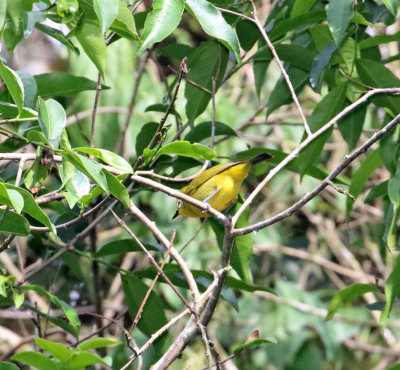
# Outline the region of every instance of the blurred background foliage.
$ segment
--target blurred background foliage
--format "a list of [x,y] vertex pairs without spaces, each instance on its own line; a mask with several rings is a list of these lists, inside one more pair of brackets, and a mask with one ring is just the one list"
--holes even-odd
[[[38,97],[55,99],[67,113],[66,138],[56,153],[64,156],[69,147],[90,147],[91,116],[97,92],[98,98],[94,137],[95,147],[117,153],[132,165],[143,155],[140,170],[152,170],[161,176],[182,177],[193,175],[204,162],[195,156],[160,155],[145,150],[169,104],[175,110],[169,115],[154,149],[159,149],[172,141],[185,140],[213,147],[216,162],[245,159],[264,150],[274,155],[273,161],[257,166],[243,184],[241,198],[246,198],[272,167],[297,147],[304,137],[304,127],[281,73],[255,23],[222,11],[218,7],[252,17],[251,3],[227,0],[199,1],[207,10],[203,16],[195,12],[195,0],[186,3],[162,0],[140,2],[72,0],[7,0],[0,5],[2,37],[1,61],[13,71],[10,83],[3,68],[0,96],[0,153],[35,153],[40,146],[29,131],[46,132],[37,123]],[[399,193],[399,131],[397,127],[344,170],[335,183],[305,205],[297,214],[237,240],[238,255],[229,276],[238,279],[227,286],[207,331],[222,361],[257,328],[262,338],[274,337],[277,342],[244,349],[223,365],[228,369],[385,369],[396,364],[399,354],[400,319],[396,305],[400,275],[397,261]],[[135,315],[123,314],[126,303],[131,307],[143,299],[141,291],[150,285],[154,272],[144,253],[130,249],[129,236],[110,213],[87,238],[74,240],[75,236],[100,214],[96,212],[55,234],[31,230],[28,234],[14,238],[8,250],[0,254],[1,268],[0,359],[34,366],[34,355],[11,355],[42,349],[52,362],[35,367],[56,366],[64,362],[41,341],[21,343],[28,334],[64,344],[66,349],[118,316],[118,321],[99,334],[116,342],[103,342],[88,366],[99,363],[119,370],[133,354],[126,344],[122,327],[129,328]],[[371,87],[400,87],[398,0],[374,1],[264,0],[256,2],[257,14],[284,64],[313,133]],[[268,183],[241,220],[242,226],[269,218],[284,210],[314,188],[347,155],[400,113],[399,96],[379,95],[350,113]],[[137,183],[130,195],[134,203],[169,237],[176,229],[175,246],[195,274],[199,284],[210,284],[204,274],[219,268],[218,223],[182,218],[171,220],[176,208],[176,199]],[[73,194],[55,164],[31,182],[26,175],[33,162],[26,162],[20,188],[33,192],[35,199],[53,191],[71,194],[74,206],[60,199],[40,204],[54,226],[76,218],[105,198],[105,192],[85,203],[84,197],[95,180],[79,166],[71,180],[84,193]],[[142,316],[142,326],[131,335],[140,348],[154,331],[185,308],[179,299],[165,283],[157,283]],[[164,256],[154,235],[119,203],[114,209],[143,243],[155,249],[154,256],[160,264]],[[363,296],[360,286],[353,288],[353,295],[330,321],[324,321],[334,294],[355,283],[377,285],[377,291]],[[143,369],[156,361],[186,324],[183,319],[143,354]],[[203,344],[199,340],[187,348],[171,367],[199,369],[206,365]],[[0,173],[3,184],[15,184],[19,164],[2,157]],[[24,107],[32,109],[31,121],[24,121],[18,102],[15,72],[21,78],[25,94]],[[183,56],[188,58],[188,75],[184,76],[176,101],[171,100]],[[73,239],[74,248],[30,276],[31,272]],[[16,310],[20,285],[28,275],[31,288],[25,289],[24,304]],[[238,42],[215,34],[225,27],[238,37],[242,64],[238,64]],[[32,226],[48,226],[32,214],[24,208],[24,216]],[[203,26],[215,11],[225,20],[220,24]],[[191,296],[175,269],[176,284],[187,299]],[[215,112],[211,103],[212,77],[216,77]],[[38,287],[70,305],[66,310],[62,303],[33,287]],[[160,181],[167,186],[180,189],[185,183]],[[15,207],[15,198],[1,203],[8,206],[4,213]],[[155,6],[172,9],[171,13],[159,15]],[[72,368],[71,359],[81,353],[76,348],[65,366]],[[211,139],[211,122],[216,121],[216,137]],[[391,317],[378,320],[385,306]],[[95,90],[100,72],[103,89]],[[209,92],[196,88],[187,81],[194,81]],[[161,24],[158,37],[148,37]],[[91,81],[71,80],[71,76],[81,76]],[[2,232],[21,235],[11,228]],[[96,6],[106,10],[101,18]],[[66,318],[63,325],[53,319]],[[120,6],[118,16],[110,13]],[[81,368],[85,360],[76,357]],[[64,81],[57,72],[67,73]],[[51,329],[62,327],[51,336]],[[153,13],[155,25],[148,19]]]

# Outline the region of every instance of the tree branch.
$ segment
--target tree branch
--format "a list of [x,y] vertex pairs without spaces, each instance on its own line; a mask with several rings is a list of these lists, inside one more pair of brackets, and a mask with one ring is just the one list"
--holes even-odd
[[[282,161],[267,174],[263,181],[258,184],[258,185],[242,205],[233,217],[232,220],[234,226],[245,208],[247,208],[258,194],[273,177],[289,163],[295,159],[301,151],[317,138],[329,129],[340,119],[360,105],[366,102],[371,97],[378,94],[400,94],[400,88],[383,88],[369,91],[355,102],[349,105],[323,126],[317,131],[308,137],[294,150]],[[370,138],[370,140],[375,137],[376,133]],[[385,130],[382,135],[386,134]],[[377,132],[383,131],[381,130]]]

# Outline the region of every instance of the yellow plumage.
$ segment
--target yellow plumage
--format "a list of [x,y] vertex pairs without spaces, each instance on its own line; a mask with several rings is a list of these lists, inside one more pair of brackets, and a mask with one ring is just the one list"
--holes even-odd
[[[212,167],[203,172],[192,180],[189,184],[181,189],[181,192],[196,199],[207,203],[213,208],[221,212],[234,202],[239,194],[241,185],[243,181],[247,176],[251,168],[255,165],[272,157],[266,152],[254,157],[247,161],[232,163],[220,164]],[[185,202],[178,201],[178,209],[174,217],[178,215],[201,218],[211,216],[207,213],[203,213],[200,209]]]

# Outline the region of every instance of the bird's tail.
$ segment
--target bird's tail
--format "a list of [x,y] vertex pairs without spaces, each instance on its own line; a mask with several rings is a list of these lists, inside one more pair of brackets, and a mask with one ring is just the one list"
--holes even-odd
[[253,166],[261,162],[268,160],[269,159],[273,156],[267,153],[262,153],[252,158],[248,161]]

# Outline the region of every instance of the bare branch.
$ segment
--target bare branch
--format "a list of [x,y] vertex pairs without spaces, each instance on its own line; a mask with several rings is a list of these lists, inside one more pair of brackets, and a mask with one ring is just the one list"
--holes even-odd
[[[396,117],[380,130],[376,132],[373,136],[351,154],[344,157],[342,161],[314,190],[308,193],[296,203],[284,211],[268,219],[244,228],[239,229],[235,229],[231,232],[234,237],[252,232],[264,228],[290,216],[312,199],[327,186],[355,159],[362,154],[377,141],[400,122],[400,115],[396,116]],[[288,163],[288,157],[274,168],[272,176],[271,173],[263,180],[269,180],[278,171],[274,171],[277,167],[282,168],[281,164],[284,162]],[[265,183],[268,181],[264,181],[261,183]],[[292,153],[296,152],[296,150]]]
[[[272,178],[289,163],[294,160],[301,151],[317,138],[331,127],[340,119],[360,105],[366,102],[372,96],[379,94],[400,94],[400,88],[384,88],[382,89],[377,89],[369,91],[355,102],[349,105],[317,131],[308,137],[294,150],[282,161],[274,168],[273,168],[259,185],[255,189],[241,206],[232,219],[233,225],[235,225],[238,219],[244,210],[244,209],[248,207],[257,195]],[[367,143],[372,139],[371,145],[387,132],[385,128],[384,129],[377,131],[370,139]],[[332,181],[332,180],[336,175],[331,178],[327,179]],[[374,139],[378,133],[378,136],[375,141]],[[243,235],[241,234],[236,234],[236,230],[234,235]],[[323,188],[327,185],[326,183]]]
[[101,76],[99,72],[98,77],[98,79],[96,88],[96,92],[94,104],[92,113],[91,126],[90,145],[91,148],[95,147],[94,146],[95,125],[96,119],[96,114],[98,103],[100,92],[102,88],[101,83]]
[[297,97],[292,84],[288,75],[277,53],[264,28],[260,22],[257,13],[256,7],[253,1],[254,0],[250,0],[252,4],[253,8],[253,15],[254,19],[253,21],[259,30],[267,44],[272,54],[274,59],[278,66],[287,84],[293,100],[300,114],[305,130],[308,136],[311,136],[312,134],[304,114]]
[[[193,296],[195,302],[199,301],[200,294],[195,279],[186,263],[183,259],[175,249],[174,247],[170,247],[170,253],[181,269],[186,279]],[[129,208],[131,213],[141,220],[156,237],[164,246],[167,250],[169,246],[169,241],[165,236],[157,227],[154,222],[150,221],[144,213],[131,202]]]

